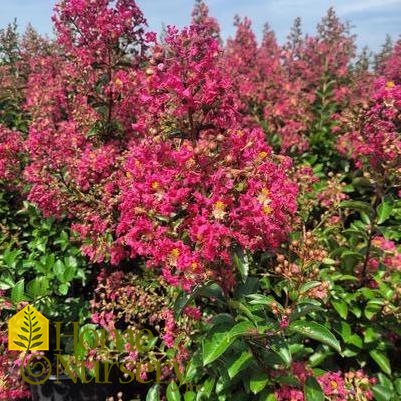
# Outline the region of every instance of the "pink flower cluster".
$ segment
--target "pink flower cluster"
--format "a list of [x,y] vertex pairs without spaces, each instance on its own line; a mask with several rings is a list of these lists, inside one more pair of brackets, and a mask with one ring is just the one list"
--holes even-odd
[[[344,374],[341,372],[327,372],[316,378],[320,385],[326,399],[332,401],[369,401],[373,399],[373,395],[370,387],[376,383],[376,379],[367,377],[363,370],[355,371],[351,371]],[[278,401],[304,401],[305,399],[303,390],[293,387],[285,385],[275,392],[276,397]],[[294,362],[291,368],[292,374],[298,379],[301,386],[305,385],[307,378],[313,376],[313,371],[302,362]]]
[[8,333],[0,327],[0,401],[5,401],[16,400],[30,397],[30,392],[25,383],[21,381],[21,377],[19,371],[20,359],[21,353],[17,351],[8,351]]
[[401,84],[401,40],[398,40],[387,59],[386,59],[384,64],[380,66],[380,73],[388,79],[394,82],[399,85]]
[[[92,313],[92,322],[105,329],[109,332],[115,329],[128,328],[141,335],[143,328],[151,328],[152,335],[161,339],[162,343],[158,341],[149,352],[144,352],[133,345],[125,344],[125,352],[120,355],[111,352],[110,358],[119,358],[119,360],[126,360],[130,362],[151,357],[160,357],[164,352],[166,348],[174,348],[174,359],[180,363],[189,357],[187,346],[190,340],[188,335],[201,317],[200,309],[195,306],[188,305],[184,308],[182,319],[177,319],[172,309],[173,301],[169,294],[171,290],[166,282],[162,277],[158,277],[156,282],[143,277],[117,270],[113,272],[102,270],[98,277],[98,281],[93,300],[91,301]],[[96,358],[101,358],[100,353]]]
[[321,206],[327,209],[334,207],[335,208],[344,200],[348,198],[348,194],[344,193],[344,188],[345,184],[339,181],[338,177],[333,177],[327,181],[327,185],[318,193],[317,198]]
[[327,372],[322,376],[318,377],[318,381],[326,397],[331,401],[342,401],[346,400],[353,401],[369,401],[373,399],[373,394],[370,387],[376,383],[376,379],[367,377],[366,374],[361,370],[355,371],[357,372],[351,371],[344,374],[340,372]]
[[233,89],[238,95],[240,102],[239,109],[244,116],[244,122],[251,124],[260,124],[262,121],[269,135],[278,134],[282,153],[302,152],[309,148],[309,136],[316,118],[314,107],[318,92],[326,92],[324,101],[343,106],[350,104],[361,97],[361,93],[357,94],[359,84],[350,79],[348,66],[355,53],[354,39],[349,33],[348,26],[340,22],[333,9],[329,9],[327,14],[318,26],[316,36],[303,36],[299,25],[295,25],[287,43],[283,46],[279,46],[273,33],[267,24],[260,46],[258,44],[249,19],[236,19],[235,24],[237,28],[235,37],[227,42],[225,58],[227,68],[233,80]]
[[[163,44],[158,43],[155,35],[143,32],[144,19],[133,1],[109,1],[69,0],[58,4],[55,19],[59,43],[66,54],[39,57],[31,62],[32,71],[28,83],[26,108],[34,116],[26,143],[29,159],[24,176],[31,185],[29,200],[39,205],[46,215],[67,216],[73,220],[72,227],[84,241],[83,250],[94,262],[109,259],[115,265],[127,258],[144,257],[149,267],[159,269],[169,284],[189,290],[196,284],[212,277],[219,281],[223,276],[225,288],[231,288],[236,280],[231,261],[233,248],[239,247],[252,251],[276,248],[290,230],[290,220],[296,210],[297,186],[286,176],[292,162],[287,158],[273,156],[261,128],[247,126],[243,121],[239,99],[231,89],[233,85],[232,75],[228,72],[224,51],[217,37],[218,30],[214,20],[209,17],[203,3],[198,3],[192,25],[180,31],[168,26]],[[146,57],[137,49],[145,47],[145,42],[152,46],[142,69],[136,62]],[[137,50],[133,59],[130,50]]]
[[338,147],[341,153],[349,155],[354,161],[358,169],[364,167],[368,169],[372,168],[380,174],[386,176],[390,174],[400,174],[401,170],[401,139],[399,133],[399,118],[401,110],[401,85],[397,85],[392,81],[387,81],[383,79],[378,79],[375,85],[376,90],[370,106],[367,110],[363,112],[357,124],[353,123],[354,128],[339,138]]
[[1,125],[0,126],[0,180],[6,182],[11,183],[17,179],[21,173],[21,163],[20,159],[23,152],[23,147],[24,145],[20,133],[8,129]]
[[[140,43],[143,37],[145,20],[140,10],[134,1],[130,0],[69,0],[60,2],[55,6],[56,13],[53,18],[55,26],[58,32],[58,42],[68,50],[70,56],[76,57],[83,66],[89,66],[93,63],[100,63],[109,60],[113,55],[113,49],[123,46],[127,46]],[[143,49],[139,48],[130,48],[132,53],[141,53]]]
[[132,147],[126,165],[127,172],[122,184],[121,215],[117,230],[119,244],[128,248],[132,258],[138,255],[147,257],[150,266],[163,266],[163,274],[170,284],[176,285],[180,283],[187,290],[196,283],[205,279],[205,274],[213,274],[216,278],[224,276],[226,285],[230,283],[231,249],[239,245],[245,249],[254,250],[276,247],[285,236],[287,216],[295,212],[296,187],[287,180],[284,168],[289,164],[285,160],[282,165],[273,162],[268,147],[264,144],[261,130],[247,131],[228,131],[213,149],[206,145],[214,140],[202,135],[196,146],[184,140],[181,146],[174,146],[174,142],[150,140],[146,145]]
[[391,271],[401,271],[401,252],[399,251],[395,242],[391,240],[386,239],[380,236],[376,236],[372,241],[372,245],[383,253],[383,257],[381,259],[382,263]]

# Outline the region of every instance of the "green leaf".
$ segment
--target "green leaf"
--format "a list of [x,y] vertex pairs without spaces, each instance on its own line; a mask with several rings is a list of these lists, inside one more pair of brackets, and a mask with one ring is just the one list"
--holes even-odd
[[336,264],[336,260],[329,258],[328,259],[327,257],[323,259],[322,262],[323,264],[328,265],[334,265]]
[[9,248],[5,250],[3,254],[3,260],[6,265],[11,268],[14,269],[16,268],[18,262],[18,258],[22,253],[23,252],[19,249],[10,250]]
[[350,308],[350,310],[358,319],[361,318],[362,314],[361,308],[360,307],[356,305],[352,305]]
[[57,277],[61,278],[63,276],[65,267],[64,266],[63,262],[61,260],[57,260],[54,265],[53,267],[54,273],[55,273]]
[[229,300],[228,303],[230,307],[234,308],[240,312],[244,315],[251,321],[253,322],[253,323],[256,327],[258,326],[256,318],[257,318],[257,316],[253,314],[249,308],[243,303],[238,301],[233,300]]
[[234,339],[232,338],[226,333],[218,337],[214,337],[214,339],[210,341],[205,341],[203,345],[203,361],[204,367],[217,359],[226,351],[229,346],[233,343]]
[[77,273],[77,269],[74,267],[70,265],[67,265],[65,269],[62,277],[64,281],[69,282],[73,280],[76,277]]
[[149,390],[146,397],[146,401],[160,401],[159,391],[160,385],[158,384],[154,384]]
[[233,253],[233,260],[235,265],[240,273],[243,282],[245,283],[247,279],[249,272],[249,260],[247,255],[243,250],[239,249]]
[[298,320],[294,322],[290,323],[288,329],[292,331],[296,332],[306,337],[314,339],[332,347],[338,352],[341,352],[340,344],[333,334],[324,326],[315,322]]
[[375,314],[382,310],[383,304],[383,300],[379,299],[374,299],[369,301],[368,301],[365,308],[364,313],[367,319],[371,320]]
[[331,300],[331,303],[335,309],[342,319],[346,320],[347,319],[348,311],[348,306],[345,301],[341,300]]
[[219,372],[217,381],[216,383],[215,392],[219,397],[224,396],[226,395],[226,391],[230,385],[231,381],[226,370],[225,369],[220,372]]
[[212,322],[211,322],[214,326],[214,328],[218,328],[217,327],[222,325],[227,327],[227,331],[228,330],[232,327],[234,323],[234,319],[233,318],[230,314],[226,313],[221,313],[216,315],[212,318]]
[[388,358],[385,354],[380,351],[376,350],[371,350],[369,353],[373,360],[377,363],[384,373],[388,374],[389,376],[391,373],[391,368],[390,363]]
[[311,355],[309,359],[309,363],[311,367],[319,366],[325,359],[334,354],[327,346],[324,346],[320,348],[313,354]]
[[232,379],[241,371],[246,368],[253,359],[253,358],[252,354],[248,351],[244,351],[231,365],[227,367],[228,374],[230,378],[231,379]]
[[250,303],[248,304],[255,305],[264,305],[270,308],[271,308],[273,304],[279,311],[283,313],[284,309],[280,303],[276,301],[274,297],[261,294],[252,294],[250,295],[246,296],[252,300],[248,302]]
[[60,293],[60,294],[65,295],[67,295],[69,288],[69,283],[64,283],[59,285],[58,289]]
[[235,335],[230,335],[229,328],[230,328],[227,324],[224,324],[213,327],[211,335],[203,341],[203,365],[205,366],[209,364],[219,358],[235,340]]
[[211,283],[200,287],[199,290],[198,295],[202,297],[206,297],[208,298],[213,297],[217,299],[224,299],[223,292],[220,286],[216,283],[211,282]]
[[391,379],[384,374],[382,373],[378,373],[377,376],[378,380],[378,384],[384,385],[386,387],[391,390],[394,390],[394,386]]
[[[193,353],[192,357],[188,363],[186,370],[184,382],[193,382],[198,373],[202,371],[203,362],[202,358],[202,354],[200,349],[198,349]],[[157,337],[154,338],[157,340]]]
[[280,358],[287,369],[291,365],[292,361],[292,355],[287,343],[287,342],[280,338],[271,343],[271,350],[277,354]]
[[357,187],[369,187],[372,185],[369,179],[368,179],[364,177],[358,177],[353,179],[352,184],[353,185]]
[[372,391],[376,401],[389,401],[392,399],[393,391],[382,385],[375,385],[372,389]]
[[345,208],[354,209],[358,211],[361,211],[368,214],[372,214],[373,210],[371,205],[369,203],[361,201],[349,200],[345,200],[340,203],[339,207]]
[[222,290],[217,284],[210,281],[203,285],[199,285],[195,287],[192,293],[190,294],[183,292],[178,296],[174,304],[173,311],[174,309],[175,318],[179,317],[186,306],[195,298],[199,296],[211,297],[220,298],[222,297]]
[[181,395],[179,389],[179,387],[175,381],[171,381],[168,386],[166,391],[167,401],[180,401],[181,399]]
[[2,276],[0,279],[0,290],[7,290],[15,286],[15,283],[13,279],[10,274],[6,273],[7,274],[2,274]]
[[365,224],[369,225],[371,224],[371,220],[370,218],[365,212],[361,211],[358,213],[360,213],[361,219]]
[[235,299],[239,299],[246,296],[254,293],[257,292],[260,284],[260,281],[258,277],[252,277],[252,276],[247,278],[245,282],[240,281],[235,289],[233,296]]
[[394,381],[394,386],[399,396],[400,394],[401,396],[401,379],[399,378]]
[[377,215],[378,221],[377,219],[377,224],[381,224],[385,222],[391,215],[393,209],[393,205],[390,203],[386,201],[383,201],[377,208]]
[[253,330],[255,329],[253,324],[248,321],[242,321],[237,324],[233,327],[231,328],[228,334],[230,337],[235,338],[241,335],[248,334]]
[[184,401],[195,401],[196,397],[196,393],[192,391],[186,391],[184,395]]
[[324,401],[325,397],[320,385],[314,377],[308,377],[308,378],[305,383],[304,390],[305,401]]
[[266,386],[269,380],[269,379],[268,375],[264,372],[255,372],[250,378],[250,383],[249,383],[252,393],[257,394],[263,390]]
[[[341,259],[344,266],[348,269],[352,269],[357,263],[359,261],[363,260],[364,256],[361,253],[353,251],[347,250],[341,254]],[[355,279],[355,276],[351,278]]]
[[12,289],[11,294],[11,299],[13,303],[17,304],[22,301],[25,300],[24,293],[24,279],[19,280]]
[[322,282],[318,281],[310,281],[304,284],[299,288],[299,292],[301,293],[305,293],[310,290],[314,288],[318,287],[322,285]]
[[26,290],[29,296],[35,299],[43,297],[48,294],[49,287],[49,283],[48,279],[44,276],[40,276],[35,278],[28,283],[26,287]]
[[350,281],[357,282],[358,280],[359,279],[354,276],[340,274],[332,278],[334,282],[335,281]]
[[298,320],[302,317],[313,312],[319,311],[323,310],[321,306],[319,301],[308,299],[303,299],[303,301],[298,303],[291,314],[290,315],[290,321]]
[[76,268],[78,267],[78,260],[73,256],[68,256],[64,258],[64,263],[66,266],[70,266]]
[[216,382],[216,378],[214,377],[209,377],[203,384],[200,391],[197,395],[197,401],[206,400],[208,400],[214,388]]
[[375,329],[371,327],[368,327],[364,332],[364,342],[367,343],[371,343],[377,340],[381,335],[378,333],[377,333]]
[[174,313],[176,319],[180,316],[185,307],[187,306],[190,301],[192,297],[192,295],[185,292],[182,292],[176,299],[176,300],[173,307]]

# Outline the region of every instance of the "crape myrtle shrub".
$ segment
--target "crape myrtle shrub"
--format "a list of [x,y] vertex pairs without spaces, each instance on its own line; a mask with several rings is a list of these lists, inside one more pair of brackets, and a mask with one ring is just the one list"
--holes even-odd
[[[180,30],[168,25],[161,39],[147,29],[145,17],[133,0],[63,0],[56,5],[54,17],[56,40],[41,39],[31,28],[21,39],[13,26],[1,32],[0,176],[4,200],[13,199],[48,225],[55,224],[66,244],[60,249],[42,247],[42,253],[56,252],[54,262],[63,256],[54,273],[57,291],[44,294],[55,303],[88,275],[92,284],[86,300],[91,304],[91,323],[100,328],[151,328],[159,337],[149,356],[130,351],[121,354],[92,352],[80,355],[90,372],[95,360],[124,360],[150,367],[140,372],[142,380],[152,379],[150,364],[161,358],[180,364],[186,382],[199,385],[199,391],[186,391],[184,400],[333,400],[398,400],[401,395],[400,365],[400,283],[401,257],[399,246],[401,148],[400,137],[401,85],[399,75],[400,43],[377,56],[375,69],[370,68],[366,52],[356,59],[355,39],[331,8],[311,36],[302,35],[300,19],[296,19],[285,44],[280,45],[267,24],[259,44],[248,19],[235,18],[236,35],[223,44],[219,26],[202,1],[196,3],[189,26]],[[1,268],[2,316],[44,296],[24,288],[26,282],[38,275],[38,267],[22,271],[11,259],[9,270]],[[17,375],[4,367],[15,366],[3,335],[0,395],[4,399],[26,395]],[[156,383],[148,394],[149,400],[181,400],[185,391]],[[22,283],[20,294],[12,296],[10,278]],[[90,271],[70,267],[71,257],[78,258]],[[13,244],[14,229],[4,229],[8,250]],[[34,260],[29,249],[18,258]],[[81,307],[80,320],[87,324],[89,318]],[[25,231],[37,234],[31,220]],[[84,259],[75,252],[75,243],[79,244]],[[46,313],[46,304],[37,306]]]

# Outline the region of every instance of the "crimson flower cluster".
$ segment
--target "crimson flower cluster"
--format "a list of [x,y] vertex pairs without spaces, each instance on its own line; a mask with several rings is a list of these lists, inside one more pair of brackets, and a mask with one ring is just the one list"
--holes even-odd
[[[77,0],[60,2],[55,19],[59,42],[66,53],[40,57],[33,61],[27,92],[27,108],[33,117],[25,144],[29,157],[24,174],[30,186],[29,200],[39,205],[46,215],[67,216],[72,219],[74,229],[84,242],[83,251],[94,261],[110,260],[115,265],[128,258],[143,257],[149,267],[159,269],[169,284],[189,290],[207,279],[224,277],[225,288],[231,288],[235,282],[231,259],[236,248],[254,251],[277,247],[289,231],[291,217],[296,211],[297,186],[288,179],[286,172],[291,166],[289,158],[273,156],[261,128],[244,126],[235,93],[229,91],[234,82],[225,67],[223,48],[216,35],[209,35],[214,23],[201,7],[194,15],[194,23],[181,31],[169,26],[163,44],[158,43],[155,35],[143,33],[142,26],[145,20],[133,1],[94,2]],[[142,69],[138,64],[145,41],[150,47],[148,61]]]
[[338,145],[340,152],[348,154],[355,162],[358,168],[363,168],[372,169],[380,174],[388,176],[393,175],[399,175],[401,171],[401,139],[399,133],[400,125],[399,121],[401,106],[401,86],[396,84],[392,81],[387,81],[383,78],[378,80],[375,85],[375,92],[370,107],[363,111],[355,128],[339,138]]

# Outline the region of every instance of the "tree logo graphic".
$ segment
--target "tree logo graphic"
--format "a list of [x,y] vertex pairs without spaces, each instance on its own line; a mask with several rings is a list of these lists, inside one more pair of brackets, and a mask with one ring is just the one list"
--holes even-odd
[[27,351],[40,350],[49,350],[49,321],[39,312],[33,307],[28,305],[8,321],[8,346],[9,350]]

